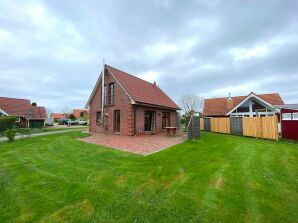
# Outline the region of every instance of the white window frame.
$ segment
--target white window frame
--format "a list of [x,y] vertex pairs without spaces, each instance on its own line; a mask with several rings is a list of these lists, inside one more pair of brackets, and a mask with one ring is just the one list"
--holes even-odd
[[20,116],[16,116],[16,121],[14,122],[20,122]]
[[[292,120],[292,113],[282,113],[282,120]],[[289,117],[284,117],[286,116],[291,116]]]
[[298,112],[294,112],[293,114],[292,112],[292,120],[298,120]]

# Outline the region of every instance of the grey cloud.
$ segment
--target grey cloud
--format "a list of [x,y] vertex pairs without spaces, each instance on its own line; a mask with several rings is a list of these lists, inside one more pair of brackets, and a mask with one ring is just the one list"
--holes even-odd
[[2,1],[0,5],[4,13],[0,17],[0,96],[25,97],[44,104],[54,110],[59,111],[66,107],[83,107],[88,98],[100,72],[103,56],[107,63],[131,73],[140,75],[153,73],[158,83],[168,94],[176,100],[183,94],[192,91],[205,97],[226,96],[229,90],[233,94],[248,94],[251,90],[259,93],[280,92],[286,102],[298,102],[297,82],[298,70],[298,13],[298,2],[277,0],[269,1],[183,1],[154,0],[150,1],[88,1],[55,1],[32,1],[24,2]]

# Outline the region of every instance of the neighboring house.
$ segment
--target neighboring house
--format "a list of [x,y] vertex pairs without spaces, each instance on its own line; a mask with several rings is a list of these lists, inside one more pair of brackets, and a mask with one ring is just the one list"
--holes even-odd
[[206,117],[226,117],[224,116],[238,117],[249,116],[247,117],[262,116],[271,116],[276,114],[279,115],[280,111],[279,106],[284,104],[283,100],[278,93],[264,94],[256,94],[252,92],[247,96],[242,96],[218,98],[205,99],[204,104],[203,115]]
[[17,120],[16,121],[16,125],[20,127],[42,127],[44,126],[44,122],[47,117],[45,108],[40,106],[32,105],[31,104],[30,100],[24,99],[10,98],[4,97],[0,97],[0,112],[2,115],[15,116],[16,116]]
[[[132,136],[142,134],[154,134],[164,131],[165,128],[170,126],[175,127],[177,126],[177,112],[180,108],[154,83],[150,83],[127,73],[105,64],[104,74],[102,72],[97,82],[87,103],[86,108],[89,107],[90,115],[90,132],[100,132],[113,133]],[[104,89],[103,94],[102,93],[102,88]]]
[[51,113],[50,117],[54,119],[54,121],[58,121],[60,119],[64,119],[68,117],[68,115],[61,113]]
[[298,104],[287,104],[281,107],[281,132],[282,138],[285,138],[294,140],[298,140]]
[[73,114],[77,120],[78,119],[79,119],[83,117],[83,116],[87,116],[88,118],[89,114],[89,110],[87,109],[73,109]]

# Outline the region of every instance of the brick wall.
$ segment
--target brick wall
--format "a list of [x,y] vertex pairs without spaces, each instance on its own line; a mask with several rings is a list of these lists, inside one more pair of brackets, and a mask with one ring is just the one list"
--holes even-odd
[[97,88],[94,96],[90,104],[90,126],[89,128],[90,132],[97,132],[101,133],[103,132],[114,133],[114,110],[120,110],[120,135],[134,135],[134,115],[132,107],[130,98],[110,73],[106,69],[105,81],[106,86],[107,84],[107,96],[109,91],[108,87],[110,83],[114,82],[114,96],[115,100],[113,106],[108,105],[104,107],[104,126],[96,123],[97,112],[101,111],[101,91],[102,87],[101,85]]
[[[104,107],[104,125],[100,124],[97,124],[96,117],[97,119],[97,112],[101,111],[101,85],[97,88],[94,96],[90,104],[90,124],[89,128],[90,132],[94,132],[101,133],[105,132],[108,133],[114,133],[114,114],[115,110],[120,110],[120,135],[128,135],[130,136],[138,134],[145,134],[144,127],[144,119],[145,110],[150,110],[155,111],[156,117],[156,133],[163,131],[162,126],[162,112],[170,112],[170,126],[177,126],[177,115],[176,111],[164,109],[160,109],[152,107],[133,105],[131,104],[131,100],[124,90],[122,88],[110,73],[106,69],[105,83],[108,87],[110,83],[114,82],[114,95],[115,101],[113,106],[108,105]],[[109,91],[107,86],[107,96]]]
[[165,131],[165,129],[162,129],[162,113],[164,112],[168,112],[170,115],[170,126],[178,127],[177,126],[177,115],[176,111],[164,109],[160,109],[153,107],[141,106],[136,105],[132,106],[134,107],[136,115],[136,124],[135,122],[136,130],[136,134],[138,135],[142,134],[146,134],[145,129],[144,131],[145,113],[146,110],[155,112],[155,133],[159,133],[163,131]]

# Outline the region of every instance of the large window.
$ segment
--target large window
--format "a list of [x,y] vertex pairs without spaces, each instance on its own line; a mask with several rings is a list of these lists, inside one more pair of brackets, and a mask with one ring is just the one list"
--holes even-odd
[[292,113],[292,119],[294,120],[298,120],[298,113],[296,112],[294,113]]
[[162,128],[165,129],[165,128],[170,126],[170,113],[166,112],[163,112],[162,115]]
[[155,129],[155,112],[153,111],[145,111],[145,124],[144,128],[145,126],[144,130],[147,131],[154,131]]
[[96,122],[97,124],[101,124],[102,122],[101,112],[97,112],[96,115]]

